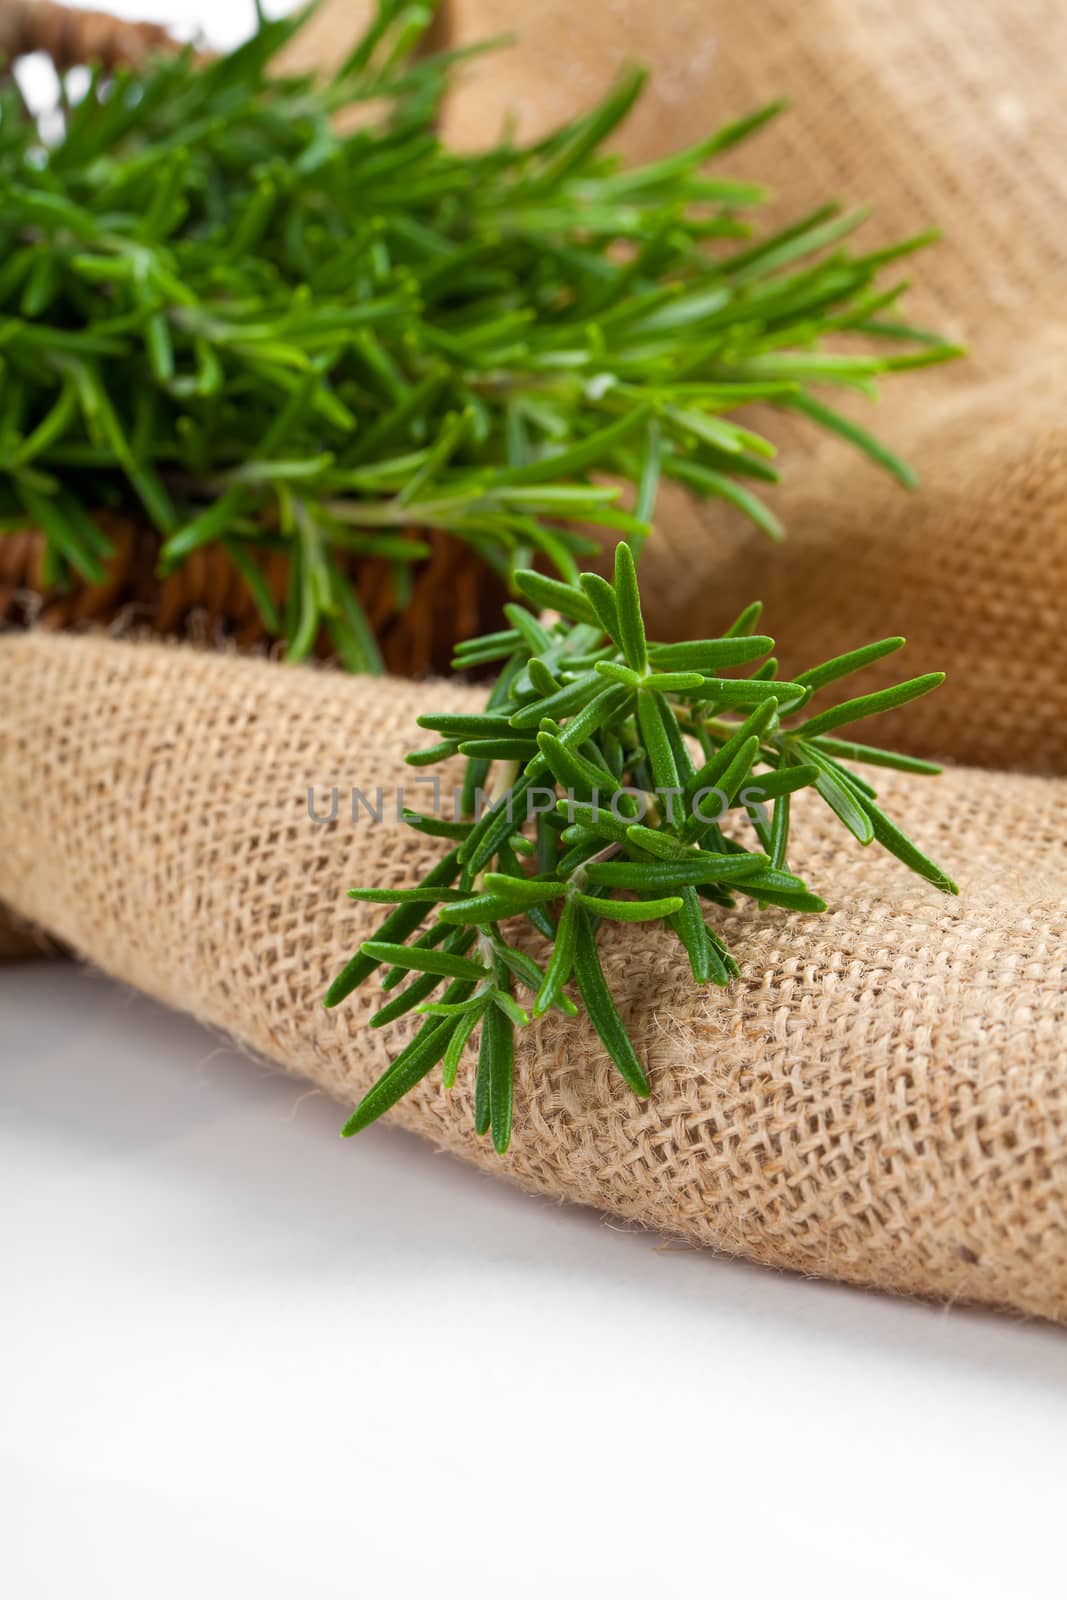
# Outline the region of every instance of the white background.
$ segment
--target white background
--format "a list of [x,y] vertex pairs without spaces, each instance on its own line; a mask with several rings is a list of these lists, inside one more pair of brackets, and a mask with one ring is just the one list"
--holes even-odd
[[[340,1142],[338,1107],[230,1050],[198,1027],[73,966],[0,970],[0,1593],[8,1600],[177,1600],[447,1594],[666,1596],[1036,1596],[1063,1593],[1064,1490],[1067,1483],[1067,1336],[1049,1327],[958,1309],[946,1311],[779,1275],[657,1242],[585,1212],[522,1196],[391,1129]],[[250,24],[251,3],[111,3],[116,12],[204,24],[214,45],[232,44]]]

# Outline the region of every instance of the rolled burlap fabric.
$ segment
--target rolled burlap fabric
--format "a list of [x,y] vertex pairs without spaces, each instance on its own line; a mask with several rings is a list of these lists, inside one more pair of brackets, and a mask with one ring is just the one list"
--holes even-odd
[[[892,860],[856,847],[817,799],[798,806],[796,865],[831,904],[823,918],[752,909],[726,914],[721,927],[743,969],[729,991],[699,990],[663,929],[605,926],[601,946],[610,982],[649,1071],[653,1097],[641,1103],[623,1085],[587,1021],[553,1017],[519,1032],[514,1138],[505,1159],[473,1135],[471,1067],[449,1095],[432,1073],[393,1116],[448,1149],[545,1194],[573,1199],[760,1261],[903,1291],[992,1302],[1067,1320],[1067,785],[1051,780],[957,770],[936,781],[885,776],[889,807],[962,882],[959,901],[939,895]],[[366,1028],[374,982],[335,1013],[321,1008],[324,988],[380,914],[344,899],[351,883],[412,884],[443,848],[397,824],[350,821],[352,786],[371,796],[415,776],[402,763],[417,710],[476,707],[482,696],[457,685],[381,682],[174,647],[31,635],[0,640],[0,897],[112,974],[219,1027],[352,1106],[408,1035],[400,1024],[385,1036]],[[308,813],[308,786],[322,815],[332,785],[341,792],[336,821],[317,824]]]

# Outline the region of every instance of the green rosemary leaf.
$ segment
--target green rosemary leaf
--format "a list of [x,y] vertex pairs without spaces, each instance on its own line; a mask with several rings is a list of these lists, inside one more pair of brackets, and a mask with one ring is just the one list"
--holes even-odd
[[837,727],[897,708],[936,689],[944,680],[944,673],[930,673],[881,691],[849,700],[818,714],[791,732],[792,736],[808,740],[818,734],[828,732]]
[[[435,948],[441,944],[462,954],[467,947],[462,942],[462,936],[457,934],[457,930],[444,923],[436,922],[411,941],[414,948]],[[394,966],[386,969],[381,978],[381,987],[383,992],[388,992],[410,977],[410,968]]]
[[381,1006],[368,1020],[368,1027],[379,1028],[387,1025],[413,1010],[423,1013],[428,1009],[421,1004],[443,981],[439,974],[425,973],[415,979],[391,999]]
[[565,843],[578,843],[577,828],[581,827],[595,837],[621,844],[628,843],[630,828],[626,821],[615,817],[613,813],[602,805],[580,801],[569,796],[557,802],[557,815],[571,819],[573,826],[567,828],[562,836]]
[[579,909],[573,898],[567,898],[561,914],[550,958],[533,1007],[533,1015],[540,1018],[555,1006],[570,1007],[571,1003],[562,992],[574,969]]
[[800,879],[785,870],[768,867],[743,878],[736,885],[738,892],[756,898],[765,904],[776,905],[792,910],[820,913],[826,910],[825,902],[809,891]]
[[661,694],[681,694],[702,687],[706,680],[699,671],[675,671],[673,672],[649,672],[639,681],[642,688],[647,692],[657,692]]
[[682,892],[682,907],[669,921],[669,925],[679,938],[688,955],[693,978],[699,985],[712,981],[722,987],[728,981],[727,968],[708,937],[700,898],[694,887],[688,886]]
[[[380,958],[369,956],[362,947],[360,952],[349,962],[330,986],[324,1000],[325,1007],[331,1008],[341,1003],[363,982],[380,963]],[[377,930],[377,940],[389,943],[405,940],[418,926],[424,915],[423,904],[409,904],[398,908],[386,917]],[[457,851],[452,850],[423,878],[421,887],[448,887],[458,875],[460,865]]]
[[797,393],[785,399],[782,403],[808,417],[830,431],[836,433],[857,447],[877,464],[887,470],[907,488],[914,489],[919,485],[915,471],[887,446],[855,422],[807,393]]
[[785,529],[780,520],[765,503],[742,484],[720,472],[704,469],[700,475],[700,492],[707,497],[714,496],[725,500],[740,510],[775,542],[781,542],[785,536]]
[[582,799],[591,799],[594,795],[611,793],[615,787],[607,771],[594,765],[579,754],[572,751],[565,746],[559,737],[543,731],[538,734],[538,746],[558,783],[565,789],[572,791]]
[[419,767],[436,764],[458,753],[459,745],[458,741],[453,739],[447,739],[424,749],[410,752],[405,755],[405,764],[415,767]]
[[427,713],[416,718],[419,727],[446,735],[451,740],[502,737],[506,738],[512,735],[512,727],[507,717],[488,714],[463,714]]
[[683,902],[681,896],[670,896],[652,900],[623,901],[590,896],[576,890],[573,897],[579,906],[592,913],[615,921],[626,922],[642,922],[670,918],[682,908]]
[[611,461],[613,452],[631,433],[645,426],[651,414],[651,407],[647,405],[638,408],[566,450],[548,453],[540,460],[521,467],[504,469],[488,487],[491,493],[496,484],[519,485],[544,484]]
[[583,1002],[595,1029],[609,1055],[622,1076],[634,1093],[643,1098],[651,1094],[651,1088],[612,998],[601,967],[591,923],[584,908],[577,908],[574,969]]
[[844,825],[862,845],[869,845],[874,839],[873,825],[861,802],[863,797],[835,766],[814,748],[798,740],[795,747],[798,755],[815,765],[818,774],[814,787]]
[[563,686],[546,664],[540,657],[534,656],[528,661],[527,670],[531,685],[537,696],[547,698],[559,692]]
[[379,940],[364,941],[362,948],[364,954],[378,962],[383,962],[445,977],[479,980],[487,976],[487,969],[481,964],[466,957],[439,950],[433,950]]
[[526,773],[486,810],[460,848],[460,860],[468,873],[475,874],[487,864],[499,846],[511,833],[516,818],[522,817],[521,807],[525,802],[532,780],[529,767]]
[[621,629],[614,587],[597,574],[582,572],[579,581],[583,592],[605,633],[616,643],[621,643]]
[[713,673],[724,667],[744,664],[766,654],[773,648],[773,641],[769,636],[754,635],[653,646],[648,650],[652,667],[662,671],[697,672],[705,675]]
[[815,691],[830,683],[855,672],[903,647],[906,641],[901,636],[887,638],[847,653],[797,675],[796,682]]
[[643,673],[648,665],[645,631],[632,551],[624,542],[616,547],[614,579],[614,594],[618,615],[619,641],[627,663],[633,670]]
[[442,921],[455,926],[472,926],[498,922],[523,913],[529,909],[532,902],[492,893],[471,895],[445,907],[438,913]]
[[914,843],[868,796],[859,796],[860,803],[870,818],[874,829],[875,837],[881,845],[912,870],[943,892],[955,895],[959,893],[958,886],[927,856]]
[[516,586],[523,597],[539,608],[545,610],[555,611],[572,620],[597,626],[598,618],[594,609],[580,589],[533,571],[527,570],[516,574]]
[[454,1087],[460,1060],[472,1033],[491,1004],[491,997],[487,994],[481,997],[478,1004],[467,1011],[458,1021],[451,1034],[444,1055],[442,1069],[442,1085],[447,1090]]
[[[821,768],[812,761],[802,764],[783,766],[774,771],[754,774],[750,783],[743,786],[738,792],[745,805],[758,805],[768,800],[787,795],[814,784]],[[806,745],[797,749],[807,751]]]
[[[717,813],[711,820],[717,822],[725,810],[732,806],[759,753],[759,739],[752,736],[740,744],[733,758],[710,792],[710,800],[716,805]],[[708,820],[706,808],[708,800],[698,788],[693,795],[693,815],[687,822],[683,831],[685,837],[689,839],[696,837],[702,823]]]
[[507,990],[495,988],[489,991],[494,1004],[499,1008],[514,1027],[522,1027],[529,1023],[530,1017],[517,1003]]
[[491,761],[508,762],[520,762],[526,760],[537,748],[532,738],[525,739],[517,737],[508,739],[504,738],[491,739],[468,739],[461,742],[458,747],[458,752],[463,756]]
[[595,670],[600,676],[610,679],[613,683],[620,684],[630,690],[639,690],[645,682],[644,676],[635,670],[616,661],[602,660],[597,662]]
[[422,886],[417,888],[405,889],[354,888],[347,891],[348,897],[354,900],[382,904],[404,905],[409,903],[432,904],[457,900],[463,898],[461,891],[450,888]]
[[[503,659],[512,654],[520,641],[520,636],[514,628],[483,635],[473,639],[459,642],[455,648],[455,664],[459,669],[463,662],[473,656],[482,659]],[[518,580],[537,575],[523,572],[518,575]]]
[[500,873],[488,872],[483,876],[487,892],[524,904],[539,904],[559,897],[566,892],[567,884],[559,881],[542,881],[530,878],[519,878]]
[[668,799],[671,791],[680,790],[680,782],[672,744],[666,728],[667,719],[673,720],[673,714],[661,696],[642,690],[637,697],[638,724],[643,742],[650,761],[657,789],[667,791]]
[[685,806],[691,806],[695,795],[702,789],[713,789],[723,786],[722,781],[740,755],[751,747],[750,741],[755,738],[757,747],[777,716],[777,702],[771,698],[757,705],[745,720],[686,783],[683,795]]
[[723,679],[704,677],[700,696],[702,700],[713,701],[721,706],[742,708],[773,699],[780,703],[805,697],[804,685],[780,680],[769,682],[758,678],[744,679]]
[[452,821],[440,817],[423,814],[404,807],[402,815],[405,823],[415,831],[428,836],[462,840],[467,837],[473,825],[466,821]]
[[492,1116],[491,1087],[493,1068],[498,1042],[504,1031],[511,1032],[511,1024],[491,1002],[483,1014],[475,1087],[474,1124],[476,1136],[483,1137],[490,1130]]
[[920,758],[853,742],[819,736],[809,742],[824,753],[843,759],[920,775],[937,776],[943,771],[940,765]]
[[[524,952],[501,941],[495,948],[496,956],[512,973],[515,977],[536,995],[540,995],[544,989],[547,974]],[[559,995],[555,1002],[559,1009],[569,1016],[577,1016],[577,1009],[565,995]]]
[[589,698],[590,689],[599,692],[601,686],[599,676],[595,671],[580,676],[574,681],[542,699],[538,699],[512,715],[510,722],[514,729],[536,728],[545,717],[556,720],[577,712]]
[[402,1052],[362,1100],[342,1129],[342,1137],[351,1137],[366,1128],[389,1110],[425,1076],[441,1058],[458,1023],[449,1018],[431,1018],[425,1023],[408,1048]]
[[651,828],[635,822],[625,827],[626,842],[634,848],[645,852],[659,859],[669,861],[688,861],[695,858],[695,851],[669,832]]
[[754,875],[769,865],[767,856],[760,853],[725,854],[708,852],[699,852],[685,857],[649,863],[617,860],[592,863],[585,868],[585,875],[590,883],[645,892],[680,888],[681,886],[740,880]]
[[787,792],[776,801],[766,842],[766,846],[772,867],[782,870],[785,866],[789,837],[791,816],[790,797]]
[[762,602],[754,602],[745,608],[730,627],[726,629],[724,637],[731,638],[750,636],[753,629],[761,618],[763,610]]
[[[469,999],[457,1004],[448,1004],[441,1002],[432,1002],[420,1005],[416,1008],[416,1014],[441,1017],[460,1017],[479,1010],[482,997],[476,994]],[[492,995],[493,991],[487,991]]]

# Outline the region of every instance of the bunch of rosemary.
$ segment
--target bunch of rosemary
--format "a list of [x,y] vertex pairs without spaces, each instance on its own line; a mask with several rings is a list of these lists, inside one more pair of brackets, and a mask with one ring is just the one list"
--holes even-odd
[[[875,841],[946,893],[957,888],[879,808],[875,789],[843,760],[933,774],[932,764],[835,736],[838,729],[925,695],[943,680],[936,672],[814,712],[808,704],[819,691],[901,647],[902,638],[886,638],[781,681],[771,651],[773,639],[753,633],[761,608],[753,605],[722,638],[662,645],[647,643],[632,552],[624,542],[617,547],[614,584],[589,573],[571,585],[531,572],[518,574],[518,587],[543,613],[508,605],[509,629],[459,647],[455,664],[503,663],[484,714],[420,716],[441,742],[407,757],[417,767],[459,754],[468,758],[460,818],[405,814],[413,829],[453,841],[452,848],[418,886],[407,890],[355,889],[351,896],[395,907],[330,988],[325,1004],[336,1006],[379,967],[391,996],[370,1020],[378,1028],[414,1010],[426,1019],[356,1110],[343,1131],[353,1135],[387,1111],[442,1059],[445,1085],[452,1085],[467,1041],[479,1027],[475,1125],[503,1153],[511,1135],[515,1029],[531,1020],[514,990],[529,992],[534,1018],[554,1007],[575,1014],[564,987],[572,980],[605,1048],[635,1094],[649,1095],[648,1079],[610,993],[596,948],[599,923],[661,921],[683,945],[696,982],[725,985],[739,969],[706,916],[740,897],[789,910],[819,912],[826,906],[788,867],[791,795],[811,786],[863,846]],[[512,923],[549,941],[547,961],[541,966],[506,927]],[[737,841],[729,824],[747,820],[755,834],[752,850]],[[494,763],[501,779],[481,793]],[[748,676],[721,675],[743,665]]]
[[[221,546],[251,587],[266,627],[296,659],[308,654],[323,624],[350,668],[379,669],[376,643],[347,572],[353,555],[390,560],[400,594],[424,548],[410,530],[445,529],[505,576],[546,561],[571,583],[598,527],[638,541],[648,533],[661,477],[733,502],[774,536],[779,524],[749,485],[775,480],[772,444],[728,416],[750,400],[799,412],[846,437],[907,483],[908,470],[888,449],[812,394],[812,385],[868,389],[878,375],[951,357],[953,348],[897,319],[889,265],[924,241],[859,255],[843,243],[861,218],[825,207],[773,236],[751,238],[743,214],[763,192],[708,171],[708,164],[768,121],[775,105],[655,163],[629,170],[603,148],[642,90],[634,71],[595,109],[533,145],[502,141],[473,157],[442,148],[434,123],[457,56],[417,54],[435,5],[381,0],[375,22],[329,82],[272,73],[272,61],[303,19],[268,22],[236,53],[203,65],[188,54],[64,86],[61,136],[46,140],[9,75],[0,89],[0,528],[37,524],[47,535],[48,586],[102,580],[111,546],[87,512],[112,505],[131,509],[160,533],[165,573],[205,546]],[[288,602],[278,611],[261,573],[263,555],[280,548],[290,554]],[[824,347],[827,335],[865,335],[865,348]],[[628,511],[603,474],[634,486]]]

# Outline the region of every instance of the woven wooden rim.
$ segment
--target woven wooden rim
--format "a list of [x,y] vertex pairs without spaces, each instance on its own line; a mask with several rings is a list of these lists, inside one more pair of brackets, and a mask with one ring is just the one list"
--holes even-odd
[[157,24],[125,21],[105,11],[76,9],[48,0],[0,0],[0,56],[8,61],[39,51],[49,55],[60,72],[78,64],[100,63],[106,67],[137,64],[153,53],[177,47],[167,28]]
[[[152,628],[162,634],[192,634],[208,639],[227,637],[248,648],[269,642],[249,589],[223,550],[213,547],[195,552],[176,574],[162,579],[155,573],[160,540],[153,529],[131,517],[101,512],[96,518],[116,546],[105,583],[60,593],[43,588],[44,536],[34,528],[0,536],[0,621],[41,625],[55,629],[97,624]],[[504,595],[502,584],[467,546],[443,534],[420,532],[419,537],[431,545],[431,555],[413,568],[410,594],[398,596],[389,563],[376,558],[353,558],[346,564],[391,672],[411,676],[447,670],[455,642],[496,624]],[[179,47],[164,26],[121,20],[104,11],[76,10],[50,0],[0,0],[0,57],[9,61],[42,50],[61,72],[79,64],[135,65],[154,53]],[[283,553],[264,559],[263,570],[278,605],[283,602],[288,582],[288,558]],[[319,653],[329,654],[329,641],[319,640]]]

